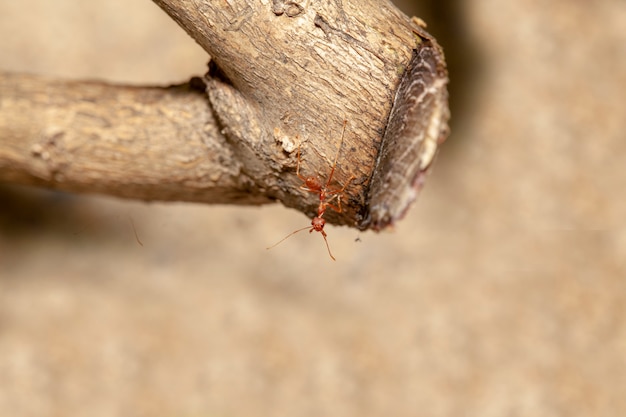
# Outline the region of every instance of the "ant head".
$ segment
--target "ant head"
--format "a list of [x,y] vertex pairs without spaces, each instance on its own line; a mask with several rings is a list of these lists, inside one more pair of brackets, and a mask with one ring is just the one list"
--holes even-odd
[[311,223],[313,230],[320,232],[324,230],[323,229],[325,225],[326,220],[320,217],[314,217],[311,222]]

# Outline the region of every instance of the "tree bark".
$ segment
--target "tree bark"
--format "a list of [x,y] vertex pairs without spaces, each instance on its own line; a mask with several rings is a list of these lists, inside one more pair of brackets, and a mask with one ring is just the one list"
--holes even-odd
[[94,192],[127,198],[172,201],[192,201],[209,203],[260,204],[273,201],[240,172],[240,163],[234,156],[217,126],[203,90],[194,89],[188,84],[166,88],[115,86],[98,82],[66,82],[27,75],[0,74],[0,179],[5,182],[40,186],[73,192]]
[[[278,200],[313,217],[317,214],[320,196],[302,190],[302,181],[295,173],[299,161],[302,175],[318,177],[325,184],[338,156],[331,187],[344,189],[341,214],[329,209],[324,216],[331,223],[380,230],[401,218],[422,185],[440,142],[447,136],[447,76],[442,51],[417,18],[409,19],[386,0],[298,1],[285,0],[261,1],[154,0],[211,55],[210,71],[204,78],[206,96],[187,85],[165,88],[115,86],[98,83],[53,81],[21,75],[0,75],[0,180],[84,192],[95,192],[148,200],[177,200],[222,203],[260,204]],[[344,119],[347,123],[343,141],[341,136]]]

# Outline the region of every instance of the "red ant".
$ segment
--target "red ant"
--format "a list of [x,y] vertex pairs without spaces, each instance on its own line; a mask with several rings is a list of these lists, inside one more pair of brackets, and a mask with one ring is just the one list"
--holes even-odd
[[[355,178],[353,174],[351,177],[341,189],[330,186],[335,170],[339,154],[343,143],[347,120],[344,120],[340,144],[329,176],[325,184],[323,184],[318,176],[304,176],[300,174],[301,156],[300,147],[298,147],[298,158],[296,174],[304,183],[299,187],[305,191],[319,194],[319,203],[317,212],[317,216],[312,219],[311,225],[294,231],[267,249],[271,249],[298,232],[309,229],[309,233],[316,231],[321,233],[326,244],[328,252],[332,260],[336,260],[332,254],[327,239],[327,235],[324,229],[326,221],[323,216],[329,207],[338,213],[342,213],[341,200],[342,195],[348,184]],[[336,204],[333,204],[333,200],[336,200]]]

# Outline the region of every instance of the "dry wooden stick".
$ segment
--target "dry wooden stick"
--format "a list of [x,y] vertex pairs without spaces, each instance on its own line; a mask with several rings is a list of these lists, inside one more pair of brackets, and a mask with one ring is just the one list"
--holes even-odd
[[0,74],[0,179],[5,182],[35,185],[75,192],[94,192],[134,199],[218,203],[262,204],[272,201],[240,173],[239,162],[233,155],[216,125],[204,93],[184,85],[167,88],[130,87],[94,82],[67,82],[26,75]]
[[75,192],[97,192],[129,198],[251,204],[261,204],[276,200],[314,216],[317,201],[299,189],[301,182],[295,174],[297,147],[302,150],[302,171],[324,178],[332,166],[344,120],[348,120],[344,143],[334,177],[340,184],[354,176],[342,202],[344,211],[327,215],[329,222],[379,230],[401,218],[416,194],[441,142],[447,134],[447,76],[441,50],[432,37],[425,32],[418,19],[409,19],[386,0],[346,0],[329,2],[277,0],[271,2],[154,0],[210,54],[211,62],[202,93],[188,85],[166,88],[117,86],[100,83],[54,81],[31,76],[0,74],[0,181],[41,185]]

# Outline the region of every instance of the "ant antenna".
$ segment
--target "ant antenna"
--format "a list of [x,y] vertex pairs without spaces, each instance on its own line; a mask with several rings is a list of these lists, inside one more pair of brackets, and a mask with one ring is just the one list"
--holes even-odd
[[[286,236],[276,243],[266,248],[266,250],[269,250],[275,247],[292,236],[298,233],[299,232],[309,229],[309,233],[313,232],[316,228],[309,226],[295,230]],[[331,252],[329,244],[327,240],[327,236],[325,232],[322,230],[320,231],[324,239],[329,255],[333,261],[336,261],[336,259]]]
[[307,229],[309,229],[312,227],[308,226],[296,230],[292,232],[286,236],[276,243],[266,248],[266,250],[269,250],[277,246],[281,243],[297,233]]

